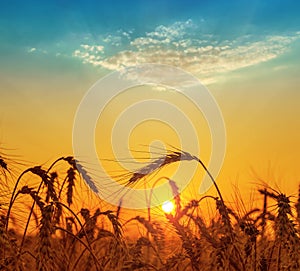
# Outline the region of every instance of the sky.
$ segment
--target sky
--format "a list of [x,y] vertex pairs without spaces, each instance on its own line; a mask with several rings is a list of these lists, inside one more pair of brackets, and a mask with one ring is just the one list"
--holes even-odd
[[[63,155],[72,154],[72,128],[76,111],[81,100],[90,87],[99,79],[114,71],[142,63],[156,63],[172,65],[193,74],[208,88],[218,103],[223,115],[227,135],[225,160],[218,179],[221,187],[230,199],[231,188],[236,185],[247,194],[261,179],[289,193],[295,194],[300,177],[298,169],[300,146],[300,94],[299,90],[300,54],[300,3],[296,1],[257,1],[191,1],[141,1],[71,1],[52,1],[2,1],[0,5],[0,136],[1,144],[26,160],[35,163],[45,163]],[[127,105],[131,98],[137,93],[133,91],[126,99],[122,99],[111,107],[107,120]],[[107,146],[106,155],[111,154],[110,138],[103,127],[111,127],[108,122],[99,128],[100,137]],[[143,128],[132,147],[137,148],[151,139],[142,142],[148,127]],[[152,139],[161,139],[171,144],[178,141],[165,135],[166,131],[160,134],[154,133]],[[181,101],[180,97],[171,98],[167,96],[176,103]],[[204,146],[204,157],[208,159]],[[148,93],[145,89],[138,93]],[[204,142],[209,137],[205,133]],[[164,93],[155,95],[161,97]]]

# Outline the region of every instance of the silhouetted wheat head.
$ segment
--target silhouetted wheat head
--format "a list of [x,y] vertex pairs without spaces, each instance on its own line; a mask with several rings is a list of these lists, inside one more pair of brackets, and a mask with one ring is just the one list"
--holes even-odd
[[[97,194],[101,185],[97,185],[83,165],[71,156],[61,157],[48,166],[35,166],[27,168],[15,178],[13,174],[9,175],[10,184],[7,185],[8,175],[0,174],[3,190],[11,193],[0,193],[0,270],[54,270],[72,271],[77,270],[103,270],[107,271],[154,270],[164,271],[175,270],[197,270],[212,271],[216,270],[241,271],[280,271],[287,270],[300,271],[300,253],[299,226],[300,193],[294,205],[290,197],[269,187],[263,186],[257,191],[262,197],[261,206],[245,211],[233,208],[224,199],[215,180],[205,165],[199,158],[184,151],[176,150],[154,161],[131,175],[127,175],[126,186],[133,186],[142,180],[146,180],[153,172],[174,163],[185,161],[197,161],[209,176],[217,192],[217,196],[209,195],[187,200],[182,197],[175,180],[163,177],[168,181],[175,208],[169,215],[156,208],[146,210],[137,215],[132,212],[122,208],[122,200],[115,211],[99,199],[98,208],[91,208],[77,195],[86,190],[81,188],[86,185]],[[10,163],[0,154],[0,172],[9,174]],[[215,216],[202,215],[208,204],[215,209]],[[24,208],[18,207],[23,204]]]

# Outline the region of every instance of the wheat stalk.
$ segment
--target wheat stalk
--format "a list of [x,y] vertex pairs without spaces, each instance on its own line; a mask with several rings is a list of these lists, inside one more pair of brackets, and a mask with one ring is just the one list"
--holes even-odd
[[167,165],[181,161],[197,161],[202,167],[208,175],[210,178],[215,187],[222,204],[225,205],[221,192],[214,178],[208,169],[202,161],[201,159],[187,152],[183,151],[175,151],[168,154],[165,157],[161,157],[153,161],[153,162],[146,166],[141,168],[138,172],[134,172],[131,177],[128,181],[126,185],[128,186],[132,185],[136,183],[148,175],[152,174],[155,171]]
[[50,205],[46,205],[42,210],[42,217],[40,222],[41,224],[39,231],[39,241],[37,251],[36,270],[39,271],[55,271],[56,269],[54,264],[55,264],[51,242],[51,234],[53,233],[52,216],[54,211],[54,207],[51,203]]
[[68,172],[67,173],[67,180],[66,178],[67,184],[67,202],[69,206],[73,203],[73,190],[75,185],[75,181],[76,173],[74,169],[75,168],[69,168]]

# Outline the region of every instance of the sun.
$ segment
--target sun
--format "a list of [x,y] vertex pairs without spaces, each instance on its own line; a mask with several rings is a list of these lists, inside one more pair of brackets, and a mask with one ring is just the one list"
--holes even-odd
[[169,213],[168,214],[172,212],[174,208],[174,204],[170,201],[165,201],[162,205],[162,209],[165,213]]

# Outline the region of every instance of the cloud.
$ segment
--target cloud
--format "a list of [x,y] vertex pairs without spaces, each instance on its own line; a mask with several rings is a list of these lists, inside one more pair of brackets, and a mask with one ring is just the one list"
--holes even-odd
[[94,52],[100,53],[98,52],[103,52],[104,48],[104,46],[100,45],[94,45],[82,44],[79,46],[83,48],[87,51]]
[[122,32],[122,35],[121,36],[113,35],[110,34],[103,38],[103,42],[104,42],[110,45],[111,46],[119,46],[121,45],[124,38],[125,37],[128,39],[126,40],[130,39],[130,34],[126,32]]
[[147,37],[163,39],[169,39],[173,40],[173,39],[182,37],[186,34],[188,29],[196,28],[195,27],[195,26],[192,21],[193,20],[188,20],[185,22],[176,22],[173,24],[169,26],[159,25],[161,26],[156,27],[154,31],[146,33]]
[[100,63],[99,61],[104,59],[104,55],[103,57],[104,51],[104,46],[102,45],[95,45],[81,44],[80,47],[80,49],[76,49],[73,53],[73,56],[78,58],[82,59],[83,63],[88,63],[96,65],[99,65]]
[[28,53],[32,53],[37,50],[37,49],[33,47],[29,49],[28,48]]
[[[126,38],[127,42],[124,42],[124,38],[110,35],[103,40],[107,45],[94,45],[82,44],[80,49],[74,51],[73,56],[81,59],[83,63],[87,63],[110,70],[117,70],[124,67],[128,67],[143,63],[155,63],[172,65],[183,69],[190,72],[201,79],[206,83],[210,83],[214,81],[218,75],[228,72],[262,63],[278,57],[287,51],[290,44],[300,37],[299,31],[292,35],[281,36],[277,35],[264,37],[259,40],[255,40],[248,36],[242,37],[238,39],[230,41],[227,40],[218,42],[214,36],[209,34],[201,35],[197,33],[197,26],[190,20],[183,22],[177,22],[169,26],[158,26],[152,32],[148,32],[143,36],[132,38],[132,32],[122,32],[121,35]],[[118,49],[109,55],[104,54],[106,48],[109,48],[123,42],[122,50]]]
[[30,54],[35,52],[36,53],[44,54],[48,54],[48,51],[44,49],[40,48],[30,47],[32,48],[27,49],[27,53],[28,53]]

